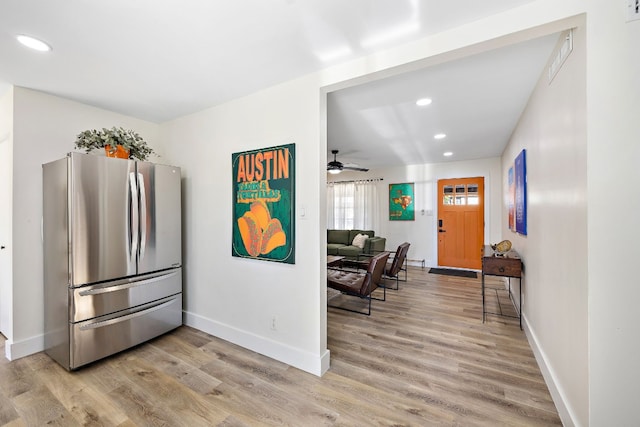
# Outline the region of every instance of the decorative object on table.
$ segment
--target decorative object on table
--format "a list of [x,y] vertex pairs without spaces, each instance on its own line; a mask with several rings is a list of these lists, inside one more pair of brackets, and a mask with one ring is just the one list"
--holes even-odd
[[402,220],[415,220],[414,197],[414,183],[401,183],[397,184],[389,184],[389,220],[393,221]]
[[511,250],[512,246],[512,242],[508,240],[504,240],[496,244],[491,244],[490,246],[493,251],[499,256],[503,256],[503,255]]
[[295,143],[232,154],[233,209],[232,256],[295,264]]
[[138,133],[132,130],[126,130],[121,127],[112,127],[111,129],[103,128],[100,130],[86,130],[77,135],[75,146],[78,149],[84,149],[87,154],[95,149],[105,148],[105,153],[108,157],[129,158],[146,161],[151,154],[155,154],[154,150],[148,145]]
[[514,167],[515,195],[515,231],[520,234],[527,235],[527,193],[526,158],[526,151],[524,148],[518,155],[515,160]]

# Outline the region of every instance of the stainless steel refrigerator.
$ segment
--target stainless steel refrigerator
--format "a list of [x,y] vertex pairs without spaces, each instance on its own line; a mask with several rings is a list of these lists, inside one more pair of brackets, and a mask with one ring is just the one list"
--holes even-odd
[[43,213],[45,336],[45,352],[64,367],[70,370],[121,351],[172,330],[182,324],[181,193],[180,169],[177,167],[70,152],[66,158],[43,165]]

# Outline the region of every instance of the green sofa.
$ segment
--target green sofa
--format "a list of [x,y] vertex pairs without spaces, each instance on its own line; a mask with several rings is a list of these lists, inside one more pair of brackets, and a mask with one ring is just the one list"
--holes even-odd
[[[379,253],[385,250],[386,238],[377,236],[373,230],[343,230],[329,229],[327,232],[327,255],[335,255],[344,256],[348,259],[357,260],[359,255],[364,254],[370,255]],[[364,248],[352,245],[353,239],[358,234],[364,234],[369,236],[364,242]]]

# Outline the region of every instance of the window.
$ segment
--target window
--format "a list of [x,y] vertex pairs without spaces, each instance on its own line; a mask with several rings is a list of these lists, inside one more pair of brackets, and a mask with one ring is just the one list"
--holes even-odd
[[461,185],[456,185],[455,188],[455,205],[465,205],[466,203],[465,185],[463,184]]
[[327,229],[370,229],[374,230],[378,229],[379,208],[376,183],[368,181],[351,181],[347,182],[335,182],[327,184]]
[[458,185],[443,185],[443,205],[478,205],[480,200],[478,194],[478,184],[467,184],[469,185],[460,184]]
[[443,204],[446,205],[454,205],[453,186],[451,185],[445,185],[443,188]]
[[478,185],[476,184],[469,184],[467,187],[467,201],[469,205],[478,205],[480,200],[479,198],[478,191]]

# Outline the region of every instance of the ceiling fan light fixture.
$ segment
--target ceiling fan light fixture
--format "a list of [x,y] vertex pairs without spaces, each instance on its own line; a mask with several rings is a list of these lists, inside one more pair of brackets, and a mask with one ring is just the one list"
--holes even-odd
[[432,103],[432,99],[430,98],[421,98],[416,101],[416,105],[419,106],[427,106],[431,104]]
[[331,151],[334,156],[334,160],[327,163],[327,170],[329,173],[336,174],[340,173],[343,169],[357,171],[366,172],[370,169],[358,167],[355,165],[345,165],[341,162],[337,160],[337,155],[339,151],[337,150],[333,150]]
[[453,154],[453,152],[449,151],[448,152],[444,152],[443,155],[443,156],[448,157],[452,156]]
[[434,139],[439,140],[446,138],[447,135],[444,133],[439,133],[434,135]]
[[39,39],[25,35],[21,34],[16,36],[16,39],[23,45],[32,49],[42,52],[46,52],[52,50],[51,46]]

